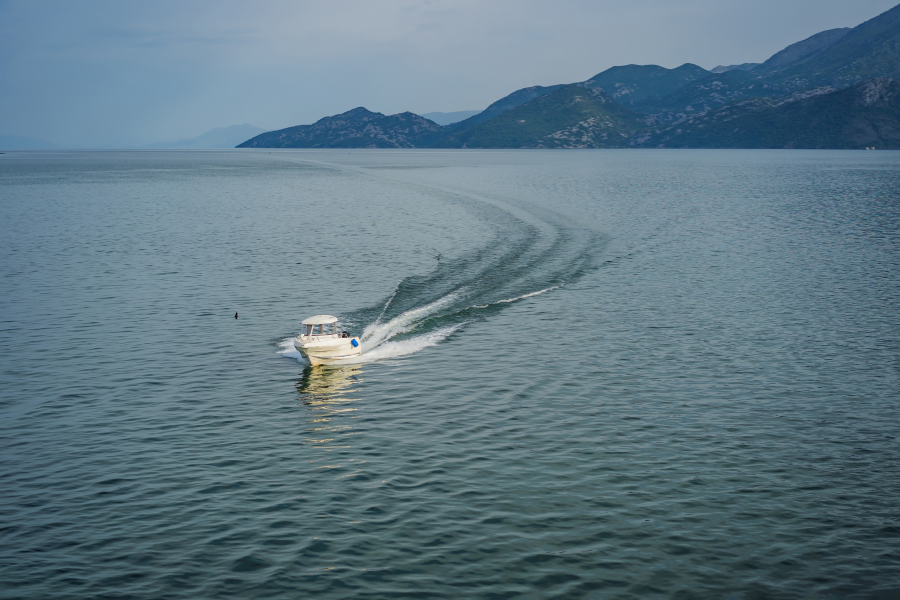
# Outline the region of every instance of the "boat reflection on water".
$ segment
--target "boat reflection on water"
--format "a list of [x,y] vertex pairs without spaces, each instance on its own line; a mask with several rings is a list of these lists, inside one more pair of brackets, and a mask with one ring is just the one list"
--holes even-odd
[[361,381],[362,367],[357,365],[336,368],[325,366],[306,367],[295,384],[303,405],[309,412],[301,422],[303,443],[308,449],[307,464],[310,469],[325,469],[330,476],[339,480],[357,475],[363,471],[366,460],[360,460],[353,446],[355,419],[359,418],[355,404],[360,398],[351,395]]
[[356,383],[360,382],[359,376],[363,370],[359,364],[344,367],[306,366],[297,383],[297,390],[301,395],[327,397],[344,395]]
[[347,397],[356,384],[361,382],[362,367],[358,365],[340,367],[316,366],[307,366],[296,383],[296,388],[300,395],[303,403],[314,410],[321,411],[326,414],[333,414],[356,410],[346,405],[359,399]]

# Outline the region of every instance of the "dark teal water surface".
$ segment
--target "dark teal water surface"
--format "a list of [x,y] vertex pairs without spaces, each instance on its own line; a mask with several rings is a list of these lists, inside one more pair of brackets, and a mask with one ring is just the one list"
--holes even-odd
[[[899,598],[900,586],[900,153],[807,151],[602,151],[292,151],[8,153],[0,157],[0,598]],[[364,340],[361,359],[335,368],[308,368],[288,344],[303,317],[333,313]]]

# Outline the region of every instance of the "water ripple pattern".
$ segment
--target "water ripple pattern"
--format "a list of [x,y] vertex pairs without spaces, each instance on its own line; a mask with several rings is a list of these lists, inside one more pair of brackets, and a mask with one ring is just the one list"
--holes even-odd
[[[468,324],[488,317],[508,304],[546,293],[578,280],[597,265],[608,240],[596,231],[579,227],[576,221],[531,206],[532,214],[521,208],[454,194],[443,193],[443,201],[462,205],[484,222],[494,234],[480,246],[463,252],[460,256],[442,259],[437,255],[435,268],[429,274],[406,276],[383,302],[342,315],[342,323],[351,326],[364,324],[360,333],[362,356],[343,360],[340,364],[361,363],[408,355],[435,345]],[[288,338],[279,345],[281,354],[305,361],[293,347],[293,338]]]
[[[898,242],[900,154],[893,152],[761,151],[249,151],[9,152],[0,161],[0,598],[48,598],[894,598],[900,594],[900,511]],[[311,368],[290,345],[303,317],[332,313],[363,339],[363,354],[352,363]]]

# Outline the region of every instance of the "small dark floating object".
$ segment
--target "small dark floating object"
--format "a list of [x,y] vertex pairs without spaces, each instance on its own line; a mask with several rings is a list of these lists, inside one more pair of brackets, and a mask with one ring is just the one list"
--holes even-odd
[[238,319],[238,312],[236,312],[234,318],[237,319]]

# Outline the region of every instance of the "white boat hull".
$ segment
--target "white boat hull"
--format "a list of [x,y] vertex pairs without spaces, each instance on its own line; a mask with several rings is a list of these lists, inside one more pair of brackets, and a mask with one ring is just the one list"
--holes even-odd
[[[361,348],[358,338],[336,338],[320,340],[307,341],[299,336],[295,336],[294,347],[314,366],[347,359],[361,355]],[[355,347],[352,343],[357,342]]]

